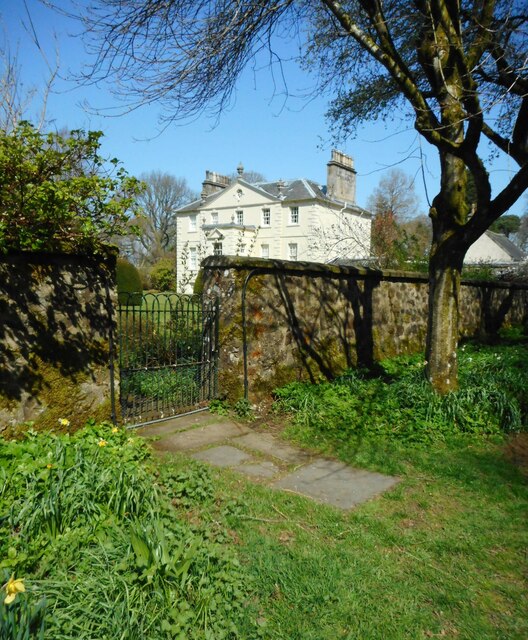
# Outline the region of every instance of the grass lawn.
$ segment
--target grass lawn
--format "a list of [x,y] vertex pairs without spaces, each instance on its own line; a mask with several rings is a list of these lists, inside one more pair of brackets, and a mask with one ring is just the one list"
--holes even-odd
[[[224,522],[251,579],[263,637],[273,639],[416,639],[421,638],[508,639],[528,637],[526,574],[528,489],[521,473],[507,458],[503,444],[460,441],[435,446],[426,451],[361,444],[347,460],[389,472],[398,472],[402,480],[394,490],[346,514],[298,496],[274,491],[248,482],[229,472],[211,471],[221,509],[192,511],[195,521]],[[176,457],[171,463],[186,466],[185,460]]]
[[26,589],[9,604],[0,596],[0,638],[107,639],[245,640],[424,639],[430,638],[523,640],[528,637],[527,559],[528,529],[527,346],[522,344],[490,349],[468,347],[460,352],[460,376],[465,386],[460,393],[439,401],[423,385],[419,358],[386,362],[376,377],[356,371],[331,384],[290,386],[278,392],[280,413],[265,417],[257,428],[284,429],[284,437],[357,466],[399,476],[400,482],[393,490],[346,513],[290,493],[275,491],[229,471],[209,468],[182,456],[151,458],[143,441],[121,429],[94,425],[70,437],[30,434],[24,442],[0,441],[0,582],[8,594],[22,578]]

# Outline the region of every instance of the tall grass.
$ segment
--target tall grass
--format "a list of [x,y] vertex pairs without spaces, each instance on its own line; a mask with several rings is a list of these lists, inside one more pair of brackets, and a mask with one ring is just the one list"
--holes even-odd
[[[0,600],[1,639],[6,640],[30,637],[71,639],[134,638],[193,638],[239,638],[238,624],[251,624],[246,604],[247,592],[243,574],[233,553],[222,544],[226,537],[218,532],[218,539],[206,528],[192,527],[174,507],[184,495],[188,509],[208,498],[213,487],[206,471],[198,465],[190,466],[185,476],[174,473],[168,467],[161,473],[148,466],[149,451],[142,440],[107,425],[93,425],[72,436],[30,433],[20,442],[0,441],[0,570],[26,580],[26,592],[18,594],[15,603],[5,604]],[[31,618],[39,622],[38,636],[29,635]]]
[[528,425],[528,409],[526,389],[528,385],[528,348],[524,345],[512,345],[497,347],[480,347],[467,345],[459,350],[459,367],[460,389],[444,396],[436,394],[425,379],[423,356],[397,358],[381,363],[381,374],[374,376],[366,371],[352,370],[333,382],[316,385],[293,383],[276,391],[278,408],[292,413],[295,428],[308,430],[314,438],[344,440],[356,437],[378,437],[402,440],[408,442],[428,442],[458,434],[495,434],[525,430]]

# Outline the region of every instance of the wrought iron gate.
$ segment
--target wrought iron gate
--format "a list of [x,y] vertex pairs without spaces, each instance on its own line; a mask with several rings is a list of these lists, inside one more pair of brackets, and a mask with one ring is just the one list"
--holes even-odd
[[119,363],[120,379],[120,401],[122,418],[125,423],[136,425],[192,411],[205,406],[209,400],[215,397],[217,390],[217,362],[218,324],[217,301],[199,296],[168,294],[120,294],[118,309]]

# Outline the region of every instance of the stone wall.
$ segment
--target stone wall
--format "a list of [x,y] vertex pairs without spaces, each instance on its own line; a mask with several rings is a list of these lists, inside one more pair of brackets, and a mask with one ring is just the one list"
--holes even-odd
[[[224,256],[207,258],[204,262],[204,293],[220,297],[220,343],[219,388],[231,401],[243,397],[246,383],[251,401],[258,401],[268,396],[274,388],[291,381],[305,379],[314,381],[335,376],[351,366],[368,366],[381,359],[399,354],[419,352],[424,349],[427,324],[428,296],[428,278],[422,275],[308,263]],[[475,282],[463,282],[461,293],[461,336],[493,335],[504,324],[528,324],[528,286]],[[244,365],[244,350],[247,357]]]
[[113,341],[116,296],[114,287],[115,255],[109,254],[103,258],[42,254],[19,253],[0,256],[0,431],[11,431],[17,424],[32,421],[37,429],[57,429],[59,417],[71,420],[71,430],[80,427],[90,418],[109,419],[111,415],[110,355]]

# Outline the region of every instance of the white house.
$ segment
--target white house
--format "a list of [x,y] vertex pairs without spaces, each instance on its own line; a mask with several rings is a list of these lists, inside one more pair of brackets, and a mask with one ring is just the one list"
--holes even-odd
[[323,186],[304,178],[285,181],[249,183],[242,178],[243,166],[237,168],[239,176],[235,180],[211,171],[207,171],[200,199],[177,210],[178,291],[191,290],[202,259],[209,255],[250,255],[256,257],[288,260],[327,261],[343,254],[356,259],[368,258],[370,251],[371,214],[355,204],[356,174],[352,158],[334,149],[327,165],[327,184]]
[[476,265],[481,264],[493,266],[505,266],[520,262],[526,259],[526,254],[510,240],[506,236],[490,231],[486,231],[483,235],[478,238],[473,245],[471,245],[466,254],[464,261],[464,265]]

